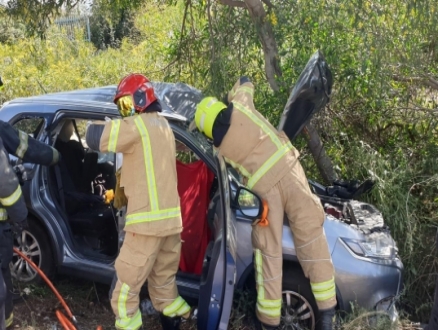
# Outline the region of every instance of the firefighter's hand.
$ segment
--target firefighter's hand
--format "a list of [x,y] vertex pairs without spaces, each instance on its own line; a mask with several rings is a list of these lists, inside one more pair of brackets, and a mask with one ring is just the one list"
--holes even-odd
[[22,164],[18,164],[13,167],[15,173],[18,179],[21,186],[24,185],[24,182],[27,181],[28,177],[27,178],[27,173],[25,168]]
[[114,199],[114,190],[110,189],[111,190],[107,190],[104,195],[104,200],[105,204],[110,204]]
[[245,83],[250,82],[252,81],[248,78],[250,77],[245,76],[241,76],[239,79],[240,85],[244,84]]
[[20,246],[22,244],[21,239],[22,235],[21,235],[23,230],[28,229],[28,224],[27,219],[23,220],[18,222],[14,221],[11,222],[11,228],[13,233],[17,240]]

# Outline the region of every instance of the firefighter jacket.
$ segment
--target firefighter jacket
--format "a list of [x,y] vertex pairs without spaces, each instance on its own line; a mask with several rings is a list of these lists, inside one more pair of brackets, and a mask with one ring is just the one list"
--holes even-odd
[[[228,162],[244,176],[248,188],[252,189],[256,192],[262,194],[270,190],[284,175],[290,171],[291,166],[295,165],[299,155],[284,132],[279,132],[255,109],[253,101],[254,86],[251,82],[239,80],[228,94],[228,101],[232,103],[233,107],[231,115],[230,124],[227,132],[223,138],[218,149]],[[293,157],[284,157],[292,153]]]
[[[176,158],[175,141],[173,133],[166,119],[155,112],[150,112],[121,119],[117,119],[106,123],[101,134],[102,125],[92,124],[88,127],[86,138],[87,144],[92,148],[97,148],[102,152],[123,153],[123,165],[121,169],[120,185],[124,190],[128,202],[125,231],[145,235],[163,237],[182,232],[182,224],[179,195],[177,189]],[[96,139],[101,139],[97,144]]]
[[[57,163],[59,159],[59,154],[57,150],[31,137],[26,133],[16,129],[8,123],[0,120],[0,138],[2,141],[2,149],[5,154],[6,160],[1,160],[6,162],[1,164],[0,186],[8,191],[14,187],[16,195],[11,199],[5,199],[5,196],[0,196],[0,220],[7,220],[8,214],[12,221],[21,221],[25,219],[27,215],[27,210],[25,205],[18,200],[22,200],[21,193],[21,189],[14,171],[9,164],[9,159],[8,154],[11,154],[21,159],[25,162],[34,163],[44,165],[51,165]],[[3,174],[4,171],[8,172],[7,166],[9,166],[14,179],[11,181],[6,180],[8,174]],[[9,204],[16,199],[16,204]],[[15,208],[20,209],[20,212],[14,210]],[[18,186],[15,186],[15,181],[17,182]],[[18,205],[12,207],[11,205]]]
[[12,221],[20,222],[25,220],[27,216],[27,210],[19,182],[12,167],[9,162],[9,158],[4,146],[3,141],[0,136],[0,204],[1,202],[0,210],[0,220],[5,221],[8,217],[8,212]]

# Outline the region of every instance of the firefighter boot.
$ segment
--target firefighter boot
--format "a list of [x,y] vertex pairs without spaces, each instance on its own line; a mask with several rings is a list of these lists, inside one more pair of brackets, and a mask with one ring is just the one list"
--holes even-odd
[[14,317],[12,312],[9,317],[5,320],[5,324],[6,328],[10,328],[13,325]]
[[333,308],[332,307],[331,309],[320,311],[321,320],[320,318],[321,326],[322,326],[321,329],[324,330],[332,330],[333,328],[333,320],[335,313],[335,309]]
[[163,330],[179,330],[180,328],[180,324],[181,318],[179,317],[173,317],[173,318],[165,316],[166,315],[160,314],[160,320],[162,327]]

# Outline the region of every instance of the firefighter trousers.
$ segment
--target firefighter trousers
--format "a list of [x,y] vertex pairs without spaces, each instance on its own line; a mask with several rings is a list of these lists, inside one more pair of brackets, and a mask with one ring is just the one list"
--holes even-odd
[[291,171],[287,174],[271,189],[260,197],[267,201],[269,208],[268,219],[270,224],[265,227],[259,225],[253,226],[252,237],[252,242],[254,250],[257,296],[256,314],[259,320],[265,324],[275,326],[280,323],[280,318],[282,299],[282,232],[285,212],[293,235],[297,256],[306,277],[310,279],[311,288],[320,311],[336,306],[336,297],[334,277],[334,269],[323,228],[324,212],[319,199],[311,193],[308,182],[301,165],[297,162]]
[[12,321],[11,317],[13,310],[13,303],[12,299],[13,295],[13,290],[11,274],[10,270],[9,265],[12,260],[13,254],[13,234],[9,223],[4,222],[0,222],[0,252],[1,274],[2,279],[0,282],[4,284],[5,286],[4,298],[3,302],[4,318]]
[[117,279],[111,299],[111,305],[116,317],[116,328],[135,330],[140,328],[142,324],[141,313],[139,309],[139,292],[147,279],[148,285],[148,292],[154,307],[158,311],[169,317],[182,316],[186,318],[190,315],[190,306],[178,295],[175,277],[179,266],[181,245],[180,233],[164,237],[148,236],[126,232],[124,241],[115,264]]

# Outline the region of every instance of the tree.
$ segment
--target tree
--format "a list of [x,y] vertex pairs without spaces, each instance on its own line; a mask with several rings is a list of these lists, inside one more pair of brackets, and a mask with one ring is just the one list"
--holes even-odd
[[[242,8],[247,8],[256,29],[264,54],[266,79],[274,92],[280,93],[280,85],[285,83],[281,80],[282,72],[280,64],[278,48],[271,23],[267,16],[264,4],[272,11],[275,6],[268,0],[246,0],[242,1],[230,0],[219,0],[223,5]],[[327,155],[319,134],[315,127],[309,123],[303,132],[309,147],[323,179],[328,184],[332,184],[337,177],[330,159]]]
[[6,4],[6,11],[10,16],[20,20],[25,24],[28,35],[37,35],[43,38],[54,14],[59,13],[60,9],[69,10],[86,0],[8,0]]

